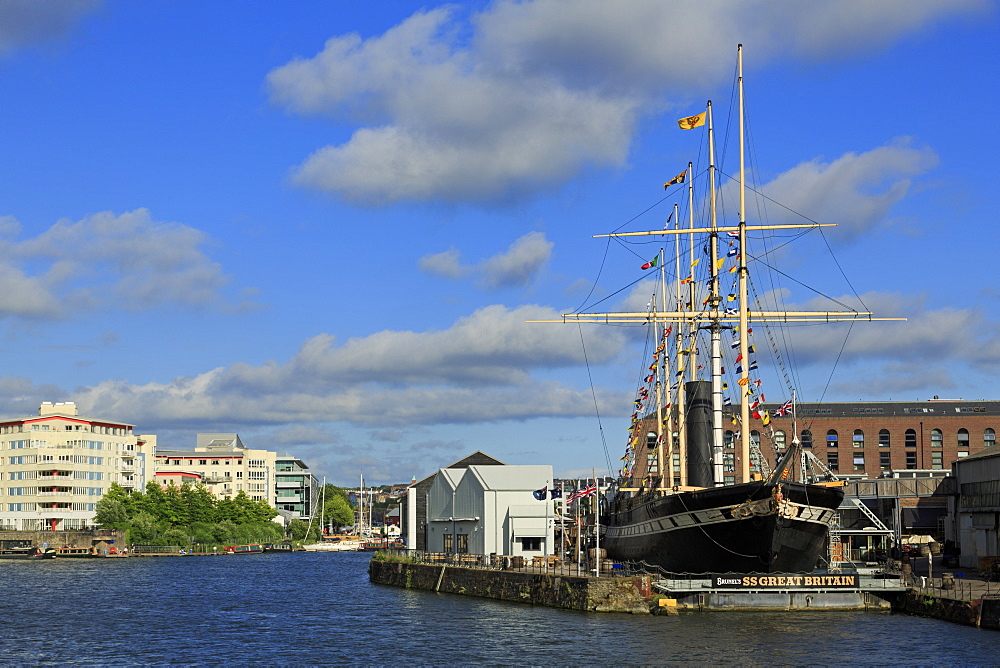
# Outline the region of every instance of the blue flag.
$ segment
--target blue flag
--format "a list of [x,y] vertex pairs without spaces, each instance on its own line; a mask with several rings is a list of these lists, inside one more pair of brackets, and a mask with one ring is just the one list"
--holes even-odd
[[542,501],[545,500],[547,493],[547,486],[533,492],[534,499]]

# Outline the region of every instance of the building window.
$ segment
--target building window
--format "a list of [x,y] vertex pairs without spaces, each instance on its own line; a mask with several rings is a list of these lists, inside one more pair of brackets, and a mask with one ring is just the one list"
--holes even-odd
[[658,462],[655,453],[647,453],[647,471],[652,474],[658,473]]
[[735,436],[733,430],[726,430],[724,433],[724,448],[729,449],[734,449],[734,440]]
[[751,446],[759,449],[760,445],[760,432],[752,429],[751,434]]
[[541,537],[521,537],[520,539],[522,551],[541,551],[542,539]]
[[834,472],[839,471],[839,452],[827,452],[827,465],[830,470]]
[[450,533],[443,534],[443,551],[446,553],[452,553],[454,545],[454,535]]
[[800,441],[803,448],[812,448],[812,434],[810,430],[806,429],[801,432],[801,436]]
[[938,448],[943,447],[943,435],[940,429],[933,429],[931,432],[931,447],[935,447]]
[[883,429],[879,431],[878,440],[879,438],[879,447],[882,447],[886,448],[891,447],[891,442],[890,433],[887,429]]
[[916,451],[906,451],[906,468],[911,470],[917,468],[917,455]]
[[854,471],[859,472],[865,471],[865,461],[863,452],[854,452],[853,457]]
[[905,447],[917,447],[916,431],[912,429],[906,429],[904,437],[904,443]]
[[940,451],[931,452],[932,456],[932,469],[939,470],[943,469],[943,453]]
[[838,448],[839,438],[838,433],[835,429],[830,429],[827,433],[826,439],[827,441],[827,448]]
[[723,457],[724,473],[735,473],[735,453],[729,452],[724,452]]
[[994,429],[990,428],[986,428],[984,432],[984,447],[992,447],[995,443],[996,437]]
[[855,429],[852,436],[853,444],[854,448],[864,448],[864,434],[863,430],[859,429]]
[[646,445],[647,449],[655,449],[657,445],[657,434],[654,432],[648,432],[646,438]]
[[468,554],[469,550],[468,538],[468,534],[457,534],[457,553],[462,554]]
[[201,460],[199,460],[199,465],[204,466],[208,465],[207,464],[207,460],[203,459]]
[[970,440],[969,439],[969,434],[968,430],[964,428],[960,428],[957,435],[958,443],[958,447],[961,448],[968,449]]
[[777,449],[782,450],[786,448],[786,435],[784,431],[779,430],[774,433],[774,444]]
[[880,470],[885,471],[891,470],[891,453],[887,451],[879,452],[880,464]]

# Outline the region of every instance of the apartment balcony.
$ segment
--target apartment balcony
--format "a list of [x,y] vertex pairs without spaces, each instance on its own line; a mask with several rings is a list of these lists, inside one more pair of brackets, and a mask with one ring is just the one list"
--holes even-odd
[[73,496],[73,491],[39,491],[36,496],[43,497],[66,497]]
[[208,484],[212,484],[232,482],[233,479],[232,476],[211,476],[207,475],[202,477],[201,482]]
[[36,480],[43,481],[51,481],[64,482],[69,483],[73,479],[71,474],[65,475],[39,475]]

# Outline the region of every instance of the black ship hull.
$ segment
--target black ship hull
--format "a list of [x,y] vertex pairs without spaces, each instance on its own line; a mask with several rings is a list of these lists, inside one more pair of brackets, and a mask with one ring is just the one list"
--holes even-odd
[[605,526],[601,543],[612,560],[623,562],[644,562],[673,573],[780,572],[784,573],[807,572],[814,569],[825,545],[829,527],[844,496],[842,488],[786,482],[775,484],[753,482],[678,493],[647,492],[630,498],[617,497],[612,503],[610,513],[603,518]]

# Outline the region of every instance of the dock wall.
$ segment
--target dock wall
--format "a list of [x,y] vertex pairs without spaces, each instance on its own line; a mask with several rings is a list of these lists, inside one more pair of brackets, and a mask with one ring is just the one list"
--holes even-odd
[[100,550],[109,549],[110,545],[125,546],[125,531],[102,529],[100,530],[71,530],[49,531],[0,531],[0,543],[4,544],[18,542],[27,542],[36,547],[94,547]]
[[988,597],[972,600],[959,600],[912,591],[899,598],[894,606],[894,611],[942,620],[972,626],[1000,630],[1000,598]]
[[600,578],[511,571],[486,570],[449,565],[433,565],[373,560],[369,564],[370,581],[379,584],[526,603],[582,611],[649,613],[649,600],[642,595],[643,578]]

